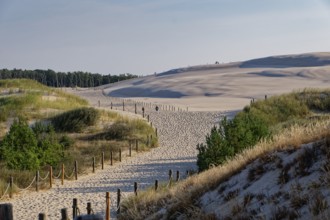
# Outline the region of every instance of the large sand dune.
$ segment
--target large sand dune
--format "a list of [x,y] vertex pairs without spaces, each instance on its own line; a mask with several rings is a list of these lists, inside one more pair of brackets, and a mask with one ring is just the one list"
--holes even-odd
[[225,64],[204,65],[175,69],[163,73],[106,86],[104,90],[109,96],[130,98],[164,104],[175,104],[184,107],[188,107],[192,110],[205,111],[210,111],[240,109],[250,102],[252,98],[260,99],[267,95],[279,94],[309,87],[318,88],[330,87],[330,53],[309,53],[311,54],[292,55],[269,57],[240,62]]

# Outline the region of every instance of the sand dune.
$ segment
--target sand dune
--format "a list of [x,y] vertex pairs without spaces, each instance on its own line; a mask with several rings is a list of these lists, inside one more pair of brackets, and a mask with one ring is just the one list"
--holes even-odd
[[270,96],[305,88],[324,88],[329,87],[330,77],[330,53],[314,53],[310,54],[293,55],[270,57],[241,62],[226,64],[203,65],[176,69],[155,75],[136,79],[108,86],[104,90],[109,96],[130,98],[164,104],[175,104],[184,107],[188,107],[193,110],[204,111],[216,111],[223,110],[240,109],[250,102],[252,98],[260,99],[266,95]]

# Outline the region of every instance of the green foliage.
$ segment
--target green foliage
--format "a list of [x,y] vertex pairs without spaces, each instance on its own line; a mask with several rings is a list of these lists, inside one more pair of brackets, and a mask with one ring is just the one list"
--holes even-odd
[[85,127],[95,125],[99,117],[99,113],[96,109],[92,108],[79,108],[81,109],[77,109],[69,111],[54,117],[51,121],[55,129],[55,130],[59,131],[70,132],[82,132]]
[[50,125],[44,124],[37,122],[32,129],[28,125],[26,121],[22,119],[15,120],[11,127],[9,132],[5,137],[0,146],[0,159],[6,163],[7,168],[11,169],[22,170],[36,170],[45,165],[55,165],[62,159],[62,155],[63,147],[58,141],[57,136],[54,131],[54,128]]
[[260,139],[269,135],[269,131],[264,120],[263,120],[256,115],[251,112],[241,112],[232,120],[228,120],[225,118],[222,120],[218,129],[216,127],[212,128],[211,133],[206,136],[206,144],[198,144],[197,147],[198,152],[197,164],[199,168],[199,172],[209,168],[210,165],[219,165],[224,163],[225,161],[246,148],[252,146],[260,140]]
[[197,144],[198,154],[197,164],[200,171],[207,169],[211,164],[216,165],[222,164],[228,158],[240,152],[246,148],[254,145],[263,138],[270,136],[271,132],[297,123],[303,123],[313,110],[315,111],[330,112],[330,90],[303,90],[305,91],[278,96],[274,96],[265,100],[254,102],[249,106],[245,107],[243,111],[237,114],[233,119],[229,121],[225,118],[221,123],[219,129],[213,128],[210,135],[206,135],[206,145],[202,144]]
[[280,96],[274,96],[263,101],[259,101],[252,103],[250,107],[246,107],[245,110],[254,111],[258,116],[262,118],[266,121],[268,125],[272,125],[278,123],[286,121],[293,118],[301,118],[306,116],[310,113],[305,101],[298,99],[294,93]]
[[37,122],[32,128],[36,136],[36,137],[38,144],[38,157],[40,161],[40,166],[49,165],[55,166],[62,158],[62,155],[63,147],[59,142],[56,134],[52,125],[39,122]]
[[74,86],[83,87],[93,87],[116,82],[133,78],[135,78],[138,76],[127,73],[118,75],[113,75],[107,74],[109,75],[94,74],[86,72],[80,72],[82,71],[64,73],[62,72],[56,72],[50,69],[46,70],[39,70],[41,69],[33,70],[27,70],[15,69],[11,70],[5,69],[0,69],[0,79],[31,79],[39,82],[45,85],[55,87],[76,87]]
[[108,140],[116,139],[117,140],[121,140],[126,138],[132,136],[133,128],[133,127],[128,124],[121,121],[118,121],[113,124],[107,129],[106,133],[104,133],[104,138]]
[[38,149],[36,137],[32,130],[29,127],[26,121],[20,119],[15,121],[11,127],[9,133],[5,137],[0,146],[0,153],[1,159],[5,161],[8,168],[13,169],[26,170],[39,169],[40,163],[38,156]]
[[197,158],[197,164],[199,168],[199,172],[200,171],[208,169],[211,165],[218,165],[224,163],[227,159],[229,157],[233,155],[234,153],[234,148],[228,145],[228,143],[225,138],[221,129],[223,128],[219,128],[213,127],[211,131],[211,133],[206,136],[206,145],[204,144],[199,144],[198,143],[197,148],[199,152]]

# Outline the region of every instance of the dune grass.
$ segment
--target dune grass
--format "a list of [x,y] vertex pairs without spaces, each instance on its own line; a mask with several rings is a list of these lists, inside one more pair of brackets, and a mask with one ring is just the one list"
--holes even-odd
[[[109,163],[110,151],[113,151],[114,162],[118,162],[118,153],[121,148],[123,158],[128,154],[129,142],[136,139],[139,141],[139,151],[147,150],[158,145],[158,142],[154,130],[146,121],[125,117],[113,111],[99,110],[86,108],[88,102],[74,95],[66,94],[60,90],[47,87],[31,80],[19,79],[21,80],[0,80],[0,116],[1,140],[9,129],[12,120],[18,117],[23,117],[32,124],[35,122],[50,122],[53,117],[68,114],[73,114],[78,109],[87,109],[87,111],[83,111],[88,119],[91,113],[94,119],[93,123],[82,126],[76,131],[61,131],[57,132],[55,138],[64,143],[63,145],[62,158],[58,165],[53,167],[54,175],[58,175],[62,162],[67,170],[66,174],[70,175],[76,160],[78,163],[78,169],[79,175],[91,172],[93,157],[95,157],[97,168],[101,163],[101,156],[103,151],[108,164]],[[7,169],[5,164],[0,155],[0,199],[8,184],[11,175],[14,179],[15,191],[18,192],[20,188],[24,188],[28,186],[35,176],[36,170],[28,171],[29,170],[20,171]],[[124,134],[119,138],[115,138],[109,135],[109,131],[115,130],[118,124],[127,128],[129,132]],[[79,124],[80,119],[73,117],[69,117],[66,126],[76,122]],[[40,170],[40,176],[45,177],[49,169],[47,165]],[[48,187],[46,182],[45,188]]]
[[87,105],[87,101],[80,98],[63,92],[59,90],[53,89],[45,86],[32,80],[22,79],[17,79],[13,80],[0,80],[0,122],[4,122],[11,118],[19,117],[23,117],[29,120],[34,119],[38,119],[43,118],[51,112],[68,110]]
[[[152,189],[141,192],[136,196],[132,196],[122,202],[122,212],[118,219],[145,219],[146,217],[153,219],[165,218],[170,219],[178,213],[184,213],[192,219],[208,218],[208,216],[203,216],[200,209],[195,203],[198,198],[205,193],[216,188],[221,183],[227,180],[232,176],[244,169],[248,164],[262,156],[277,151],[281,151],[298,148],[303,144],[321,140],[330,141],[330,115],[325,113],[330,112],[330,90],[313,90],[309,89],[300,92],[296,92],[280,96],[272,97],[264,101],[258,101],[245,108],[245,111],[250,110],[257,111],[260,116],[264,117],[268,124],[272,125],[272,134],[271,138],[261,140],[255,146],[247,148],[227,161],[223,164],[205,171],[181,181],[173,187],[156,192]],[[160,210],[166,206],[166,214]],[[213,216],[209,216],[211,220]]]

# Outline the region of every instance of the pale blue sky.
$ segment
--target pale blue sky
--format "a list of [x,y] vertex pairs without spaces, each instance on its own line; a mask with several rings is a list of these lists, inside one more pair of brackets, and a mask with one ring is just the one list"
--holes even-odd
[[0,0],[0,68],[45,69],[52,69],[56,71],[87,71],[96,73],[109,74],[131,73],[139,75],[165,71],[174,68],[208,63],[238,61],[266,56],[309,52],[330,51],[330,0]]

